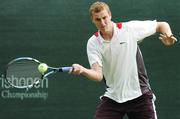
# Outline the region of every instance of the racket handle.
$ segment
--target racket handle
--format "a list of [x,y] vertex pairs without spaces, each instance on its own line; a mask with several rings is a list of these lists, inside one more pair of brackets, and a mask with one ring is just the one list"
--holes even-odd
[[68,72],[74,69],[73,68],[73,67],[62,67],[61,70],[63,72]]

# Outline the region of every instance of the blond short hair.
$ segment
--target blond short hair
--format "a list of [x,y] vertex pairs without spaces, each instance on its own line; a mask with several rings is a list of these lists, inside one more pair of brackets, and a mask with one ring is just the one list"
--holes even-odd
[[90,6],[89,11],[90,17],[91,15],[91,18],[93,13],[97,13],[103,10],[107,10],[110,15],[111,13],[109,6],[104,2],[96,1],[98,2],[95,2]]

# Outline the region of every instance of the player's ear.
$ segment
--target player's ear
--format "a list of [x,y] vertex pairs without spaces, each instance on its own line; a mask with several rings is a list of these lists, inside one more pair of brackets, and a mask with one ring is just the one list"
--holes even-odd
[[93,11],[92,13],[91,11],[90,16],[91,21],[93,21]]
[[109,13],[110,19],[112,19],[112,15],[110,11]]

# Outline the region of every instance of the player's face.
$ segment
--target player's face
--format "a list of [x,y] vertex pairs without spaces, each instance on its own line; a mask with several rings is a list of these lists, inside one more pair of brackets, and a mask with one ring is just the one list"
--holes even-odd
[[102,32],[105,32],[110,30],[111,28],[110,29],[111,25],[111,14],[105,9],[97,13],[92,13],[92,21],[95,25],[97,28],[98,29]]

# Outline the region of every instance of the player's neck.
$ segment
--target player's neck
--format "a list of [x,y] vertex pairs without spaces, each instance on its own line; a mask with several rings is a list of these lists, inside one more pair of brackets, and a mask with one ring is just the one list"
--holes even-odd
[[108,30],[104,31],[102,31],[100,32],[102,37],[105,39],[103,40],[111,41],[111,40],[113,36],[114,30],[113,23],[112,23],[109,28]]

